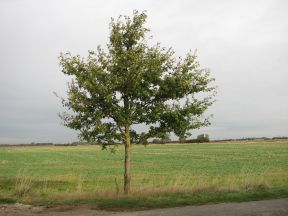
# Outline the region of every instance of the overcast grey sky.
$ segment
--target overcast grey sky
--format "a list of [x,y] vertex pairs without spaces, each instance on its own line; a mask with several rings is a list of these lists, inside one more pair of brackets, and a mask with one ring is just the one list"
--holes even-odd
[[288,0],[243,0],[191,1],[177,0],[172,1],[164,0],[113,1],[71,0],[0,0],[0,143],[60,142],[69,142],[77,140],[76,132],[61,126],[61,122],[57,115],[62,109],[60,102],[53,94],[53,90],[64,96],[65,92],[67,79],[61,74],[57,57],[61,51],[69,51],[75,54],[87,55],[87,50],[95,50],[98,44],[105,45],[108,38],[110,18],[120,15],[131,15],[134,9],[147,11],[148,17],[147,25],[151,30],[154,42],[160,41],[163,46],[174,48],[177,55],[182,55],[191,50],[197,49],[201,66],[210,68],[218,86],[217,102],[209,111],[214,114],[211,127],[194,132],[194,136],[204,132],[209,134],[212,139],[249,137],[256,136],[288,136]]

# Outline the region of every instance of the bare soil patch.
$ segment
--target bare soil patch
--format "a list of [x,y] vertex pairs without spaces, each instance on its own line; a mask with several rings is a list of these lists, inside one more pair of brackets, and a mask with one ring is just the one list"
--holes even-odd
[[38,215],[49,216],[98,216],[107,216],[159,216],[163,215],[168,216],[178,215],[185,216],[221,216],[225,215],[242,216],[288,216],[288,199],[277,199],[275,200],[256,201],[239,203],[225,203],[209,205],[179,207],[175,208],[157,209],[144,211],[128,212],[116,212],[97,210],[93,209],[93,207],[88,205],[74,206],[35,206],[19,204],[14,204],[0,205],[0,216],[34,216]]

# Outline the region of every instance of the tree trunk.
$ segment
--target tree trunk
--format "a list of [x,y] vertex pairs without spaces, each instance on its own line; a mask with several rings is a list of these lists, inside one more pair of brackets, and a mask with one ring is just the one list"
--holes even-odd
[[124,168],[125,166],[124,175],[124,192],[125,194],[129,194],[130,190],[130,183],[131,179],[130,168],[130,159],[131,151],[130,134],[130,128],[131,127],[127,126],[125,128],[125,161]]

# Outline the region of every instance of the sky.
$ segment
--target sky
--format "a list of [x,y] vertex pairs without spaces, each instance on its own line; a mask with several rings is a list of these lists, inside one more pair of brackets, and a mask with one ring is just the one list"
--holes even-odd
[[77,132],[63,126],[57,114],[63,111],[60,101],[53,93],[54,91],[65,97],[68,78],[61,73],[58,57],[60,52],[69,52],[86,56],[88,50],[95,50],[99,44],[104,46],[108,41],[110,17],[116,18],[120,15],[132,15],[133,10],[147,11],[148,18],[146,27],[150,28],[153,43],[160,42],[163,47],[173,47],[177,56],[182,56],[189,51],[197,50],[200,63],[203,68],[210,68],[212,76],[216,79],[215,83],[218,87],[217,102],[206,112],[214,115],[211,126],[192,132],[194,137],[202,133],[208,133],[211,139],[221,139],[230,138],[288,136],[288,0],[220,0],[216,1],[212,0],[195,1],[191,0],[152,0],[124,1],[110,0],[103,1],[83,0],[0,0],[0,144],[6,144],[40,142],[66,143],[77,141]]

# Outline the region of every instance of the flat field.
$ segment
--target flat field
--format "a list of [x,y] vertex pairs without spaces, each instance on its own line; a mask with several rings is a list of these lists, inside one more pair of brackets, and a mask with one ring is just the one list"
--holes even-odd
[[137,209],[157,207],[166,207],[194,204],[229,201],[241,201],[288,197],[288,141],[276,141],[274,142],[249,142],[227,143],[147,145],[149,146],[136,145],[132,146],[132,194],[125,197],[122,192],[123,178],[123,164],[124,156],[123,147],[119,147],[115,154],[98,146],[85,145],[81,146],[0,147],[0,203],[15,202],[20,202],[36,204],[89,204],[94,205],[98,208],[113,209]]

